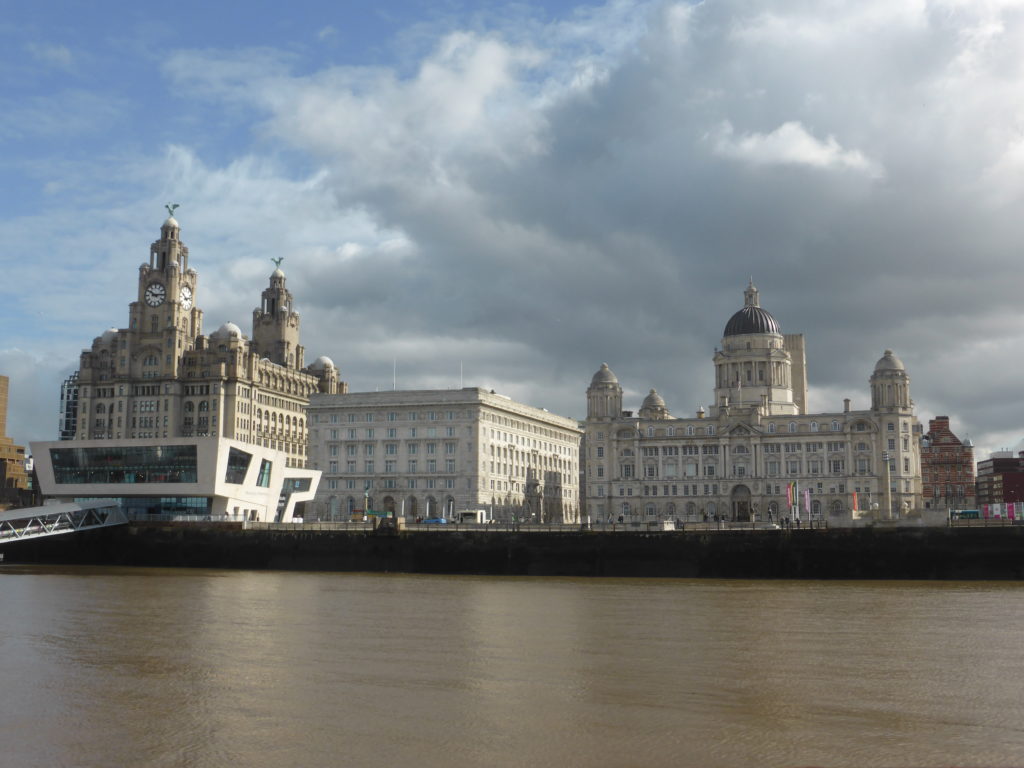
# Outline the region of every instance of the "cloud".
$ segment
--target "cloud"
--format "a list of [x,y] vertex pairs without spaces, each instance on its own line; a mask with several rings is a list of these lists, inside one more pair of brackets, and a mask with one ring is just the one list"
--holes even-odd
[[844,150],[831,134],[823,142],[810,135],[799,121],[787,121],[768,134],[753,133],[734,138],[734,127],[725,120],[709,137],[713,144],[715,153],[757,165],[801,165],[826,170],[850,170],[864,173],[875,178],[883,176],[883,170],[858,150]]
[[66,46],[53,44],[33,43],[26,44],[26,49],[32,57],[38,61],[60,69],[71,70],[74,60],[71,52]]
[[[238,143],[225,158],[204,151],[205,133],[185,134],[161,154],[109,163],[95,181],[74,176],[79,201],[112,177],[123,182],[120,203],[89,206],[83,219],[66,210],[0,223],[0,239],[20,253],[69,254],[53,283],[68,338],[82,346],[109,325],[123,323],[138,263],[157,231],[161,203],[174,198],[200,281],[198,300],[210,329],[230,318],[244,326],[270,271],[269,256],[280,256],[301,313],[308,356],[330,355],[356,390],[388,386],[397,359],[401,386],[447,386],[461,366],[466,378],[567,416],[582,416],[589,377],[606,360],[636,402],[655,386],[675,413],[688,414],[712,398],[712,353],[750,275],[784,331],[806,333],[812,403],[838,411],[845,396],[864,407],[871,368],[887,347],[895,350],[908,366],[922,421],[938,412],[956,416],[954,431],[970,433],[980,449],[1006,444],[1007,425],[1024,424],[1024,407],[1013,393],[1024,371],[1014,328],[1019,307],[1020,180],[1024,19],[1012,4],[871,1],[773,4],[721,0],[712,3],[622,2],[585,6],[554,20],[526,11],[417,30],[430,41],[392,64],[378,57],[375,66],[310,65],[299,47],[170,51],[163,72],[174,109],[197,125],[233,125]],[[74,299],[77,286],[102,285],[97,302]],[[44,281],[25,266],[18,274],[42,293]],[[46,314],[44,300],[29,297],[24,308]]]

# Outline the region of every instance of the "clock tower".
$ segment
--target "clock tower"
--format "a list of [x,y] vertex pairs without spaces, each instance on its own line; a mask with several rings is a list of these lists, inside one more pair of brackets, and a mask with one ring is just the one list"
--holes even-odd
[[197,273],[188,266],[189,249],[181,242],[179,223],[170,215],[161,226],[161,237],[150,246],[149,261],[139,267],[138,299],[130,305],[129,329],[136,332],[136,351],[130,370],[120,372],[145,378],[177,377],[182,352],[193,348],[193,340],[202,334],[202,311],[195,306]]

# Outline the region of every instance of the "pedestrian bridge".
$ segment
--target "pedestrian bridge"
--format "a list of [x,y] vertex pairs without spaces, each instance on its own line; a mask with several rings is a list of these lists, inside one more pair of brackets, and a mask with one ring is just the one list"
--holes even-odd
[[129,520],[116,500],[108,499],[46,505],[0,512],[0,544],[66,534],[80,531],[125,524]]

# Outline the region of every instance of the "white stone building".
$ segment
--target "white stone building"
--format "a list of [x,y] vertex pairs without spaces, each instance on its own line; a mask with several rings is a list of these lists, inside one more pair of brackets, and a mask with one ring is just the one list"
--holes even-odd
[[868,410],[851,410],[849,398],[838,412],[807,414],[807,385],[803,335],[783,335],[774,317],[760,307],[758,291],[752,282],[744,293],[745,305],[728,320],[720,348],[715,351],[715,402],[708,413],[702,407],[693,417],[675,418],[653,388],[636,413],[623,409],[623,389],[607,365],[602,365],[588,388],[584,446],[585,508],[592,521],[655,522],[659,520],[699,521],[719,519],[730,521],[848,518],[856,508],[883,518],[897,517],[921,508],[920,426],[915,416],[909,388],[910,381],[902,362],[887,349],[870,376],[871,404]]
[[477,387],[454,390],[391,391],[312,396],[309,407],[310,433],[310,466],[324,472],[313,510],[318,519],[339,520],[367,509],[404,515],[407,520],[446,516],[462,510],[485,510],[489,519],[546,522],[578,522],[580,505],[578,489],[580,429],[577,422]]

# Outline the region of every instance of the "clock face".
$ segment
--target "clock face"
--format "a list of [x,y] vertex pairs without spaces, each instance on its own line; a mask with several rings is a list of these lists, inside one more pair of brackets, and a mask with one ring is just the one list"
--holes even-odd
[[146,289],[144,296],[146,302],[149,306],[154,307],[161,305],[165,301],[166,295],[166,289],[161,283],[151,283]]
[[183,286],[180,291],[180,302],[183,309],[187,311],[191,309],[193,302],[193,298],[192,289],[188,286]]

